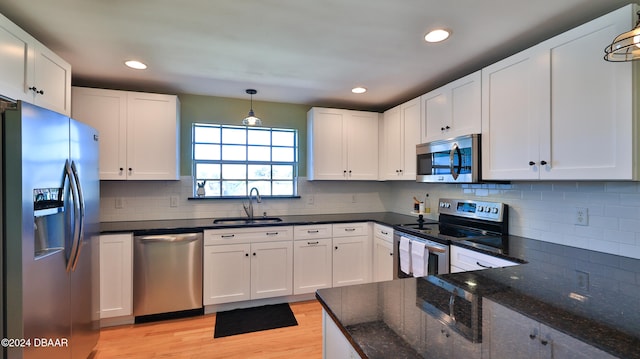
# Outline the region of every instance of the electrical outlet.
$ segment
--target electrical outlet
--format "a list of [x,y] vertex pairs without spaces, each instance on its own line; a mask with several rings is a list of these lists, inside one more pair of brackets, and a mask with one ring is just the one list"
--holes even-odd
[[352,197],[351,202],[353,203],[357,203],[357,198],[356,194],[352,194]]
[[178,207],[178,196],[170,196],[170,207]]
[[314,205],[314,197],[313,195],[309,195],[308,197],[307,195],[307,204],[310,205]]
[[574,224],[576,225],[587,226],[588,224],[588,208],[584,207],[577,207],[575,208],[574,217]]
[[589,273],[578,270],[576,270],[576,285],[578,289],[584,292],[588,292],[589,290]]
[[115,200],[115,207],[116,209],[120,209],[124,208],[123,198],[119,197],[116,197]]

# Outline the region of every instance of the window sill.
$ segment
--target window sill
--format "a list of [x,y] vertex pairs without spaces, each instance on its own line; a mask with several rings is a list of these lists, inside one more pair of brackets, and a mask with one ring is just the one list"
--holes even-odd
[[[186,199],[191,200],[245,200],[249,198],[246,196],[228,196],[226,197],[189,197]],[[261,195],[260,197],[263,199],[299,199],[302,197],[300,196],[265,196]]]

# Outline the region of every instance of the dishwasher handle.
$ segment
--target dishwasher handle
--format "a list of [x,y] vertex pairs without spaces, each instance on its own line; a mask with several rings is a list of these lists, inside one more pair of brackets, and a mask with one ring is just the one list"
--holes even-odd
[[161,243],[170,242],[190,242],[200,239],[200,233],[187,233],[189,234],[162,235],[158,235],[140,236],[135,238],[144,243],[152,243],[163,242]]

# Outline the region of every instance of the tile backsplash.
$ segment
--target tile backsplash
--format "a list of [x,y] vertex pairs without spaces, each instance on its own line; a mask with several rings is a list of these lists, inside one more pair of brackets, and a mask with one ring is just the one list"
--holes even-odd
[[[389,211],[409,214],[412,209],[414,196],[422,200],[428,192],[432,211],[430,218],[437,218],[437,201],[442,197],[483,199],[489,201],[503,202],[509,205],[509,225],[511,234],[582,248],[640,259],[640,184],[633,182],[517,182],[509,184],[476,184],[468,185],[415,183],[410,181],[389,182],[309,181],[301,177],[299,184],[300,199],[265,199],[253,208],[257,216],[265,212],[270,216],[304,214],[367,212]],[[180,181],[101,181],[101,222],[197,218],[210,218],[244,215],[241,200],[189,200],[193,195],[190,177],[182,177]],[[584,226],[574,224],[576,208],[587,208],[588,225]]]

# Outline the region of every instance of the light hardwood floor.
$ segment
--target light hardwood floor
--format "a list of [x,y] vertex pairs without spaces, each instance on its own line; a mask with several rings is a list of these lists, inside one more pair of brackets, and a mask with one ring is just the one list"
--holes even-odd
[[190,318],[102,329],[94,359],[123,358],[247,358],[302,358],[307,359],[322,358],[322,308],[318,301],[291,303],[291,308],[298,322],[298,326],[289,327],[214,339],[215,314]]

